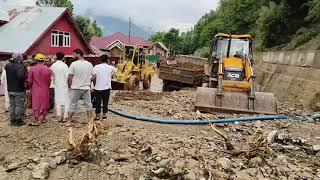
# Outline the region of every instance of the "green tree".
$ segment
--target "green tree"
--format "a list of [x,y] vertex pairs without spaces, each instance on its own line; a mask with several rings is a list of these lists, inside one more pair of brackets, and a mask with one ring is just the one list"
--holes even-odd
[[282,3],[279,5],[274,2],[270,2],[268,6],[263,6],[260,12],[260,16],[257,21],[257,31],[258,39],[260,40],[260,44],[259,47],[266,47],[268,48],[277,45],[279,45],[287,41],[287,38],[286,33],[288,33],[289,25],[288,27],[288,22],[286,18],[283,18],[286,16],[285,11],[286,7],[284,3]]
[[70,12],[73,13],[74,6],[73,5],[71,1],[69,0],[37,0],[36,3],[37,6],[46,7],[51,7],[49,6],[56,7],[67,7]]
[[197,49],[194,54],[196,56],[204,58],[208,58],[210,55],[210,48],[208,47],[202,47],[204,48]]
[[96,20],[94,20],[92,24],[94,31],[94,36],[98,37],[102,37],[103,35],[102,29],[98,26]]
[[98,27],[95,21],[92,22],[89,17],[79,15],[75,17],[76,21],[77,22],[79,27],[87,41],[90,41],[93,36],[101,37],[102,36],[102,32],[101,28]]
[[149,41],[154,42],[152,43],[159,42],[163,42],[164,36],[166,33],[167,32],[156,32],[156,33],[152,35],[149,39]]
[[176,52],[177,53],[181,53],[181,40],[179,34],[179,30],[174,28],[172,28],[169,30],[170,31],[166,33],[163,38],[163,43],[172,50]]
[[320,20],[320,1],[318,0],[311,0],[309,3],[310,9],[309,13],[307,17],[308,22],[309,21],[311,21],[315,22]]

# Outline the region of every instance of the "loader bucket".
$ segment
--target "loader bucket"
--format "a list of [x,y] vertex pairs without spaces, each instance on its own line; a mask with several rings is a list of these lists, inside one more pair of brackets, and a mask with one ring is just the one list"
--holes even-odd
[[223,92],[223,96],[217,96],[217,89],[211,88],[199,87],[197,90],[195,109],[204,112],[212,113],[216,112],[237,113],[261,114],[273,115],[277,114],[277,110],[276,99],[273,93],[256,92],[256,97],[253,104],[253,108],[249,108],[249,101],[248,94],[244,93],[236,92]]
[[111,83],[112,89],[115,90],[125,90],[126,88],[126,83],[121,82],[112,80]]

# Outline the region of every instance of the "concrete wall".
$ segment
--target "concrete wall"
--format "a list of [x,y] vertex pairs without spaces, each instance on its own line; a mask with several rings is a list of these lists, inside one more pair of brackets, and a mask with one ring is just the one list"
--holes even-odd
[[320,51],[294,51],[288,52],[271,52],[257,53],[257,63],[254,67],[256,76],[257,76],[257,81],[259,85],[259,91],[273,92],[279,101],[286,101],[290,102],[297,103],[307,106],[312,106],[319,102],[320,102]]
[[320,51],[283,51],[279,52],[264,52],[263,55],[263,62],[267,63],[283,65],[299,66],[302,67],[320,68]]

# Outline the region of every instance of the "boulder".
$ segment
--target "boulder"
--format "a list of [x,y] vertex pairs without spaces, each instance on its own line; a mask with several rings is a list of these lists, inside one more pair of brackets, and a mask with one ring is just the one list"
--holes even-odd
[[32,173],[32,177],[38,179],[47,179],[49,177],[50,169],[50,164],[46,162],[42,162],[38,164],[34,169]]
[[217,161],[220,167],[221,167],[225,170],[230,170],[232,168],[232,164],[231,160],[225,157],[221,158],[220,157]]
[[274,131],[269,132],[267,136],[267,140],[269,144],[272,144],[276,142],[277,135],[278,131],[276,130],[272,130]]
[[313,151],[317,153],[318,152],[320,151],[320,145],[313,145],[312,148]]
[[6,168],[6,172],[10,172],[19,168],[20,167],[20,163],[12,163]]

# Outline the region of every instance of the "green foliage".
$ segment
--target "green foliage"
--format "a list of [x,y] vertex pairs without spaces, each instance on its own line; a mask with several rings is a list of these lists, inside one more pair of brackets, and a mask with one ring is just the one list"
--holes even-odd
[[[197,55],[204,49],[211,47],[212,41],[215,35],[220,32],[224,33],[239,34],[250,34],[254,36],[257,42],[255,47],[259,49],[277,47],[283,47],[292,41],[292,47],[298,46],[318,35],[320,31],[313,32],[305,35],[299,34],[299,30],[303,28],[310,27],[311,24],[320,20],[320,0],[221,0],[218,8],[207,13],[197,22],[192,31],[181,33],[179,41],[178,52],[185,54],[192,54],[197,50]],[[157,33],[152,39],[164,40],[163,33]]]
[[290,43],[288,43],[287,47],[285,48],[289,50],[294,49],[308,42],[313,39],[318,35],[319,29],[313,28],[315,29],[306,28],[303,28],[299,29],[292,39]]
[[308,13],[307,19],[308,21],[312,21],[315,22],[320,20],[320,1],[318,0],[310,0],[309,4],[310,8],[309,15]]
[[102,37],[103,35],[102,29],[98,26],[96,20],[94,20],[92,24],[95,34],[94,32],[94,36],[98,37]]
[[177,53],[181,53],[181,39],[179,35],[179,30],[174,28],[172,28],[168,31],[170,32],[165,33],[163,39],[163,43],[170,49],[176,52]]
[[280,6],[275,3],[271,1],[268,6],[263,6],[260,11],[260,15],[257,21],[257,28],[256,30],[262,47],[272,47],[273,45],[277,45],[281,44],[283,39],[284,33],[287,33],[288,26],[287,25],[288,23],[285,18],[282,18],[285,16],[284,11],[285,8],[283,2]]
[[149,41],[154,42],[152,43],[159,42],[163,42],[164,36],[166,33],[164,32],[158,32],[154,34],[149,38]]
[[208,47],[202,47],[204,48],[197,49],[194,53],[194,55],[200,57],[204,58],[208,58],[210,55],[210,48]]
[[49,6],[56,7],[67,7],[70,13],[72,14],[73,12],[74,7],[73,6],[72,2],[69,0],[37,0],[36,3],[37,6],[46,7],[51,7]]
[[87,41],[90,41],[93,36],[96,36],[101,37],[102,35],[102,31],[97,25],[95,21],[92,22],[89,17],[79,15],[75,17],[76,21],[77,22],[79,27]]

